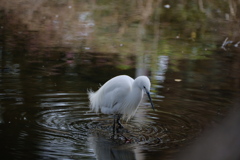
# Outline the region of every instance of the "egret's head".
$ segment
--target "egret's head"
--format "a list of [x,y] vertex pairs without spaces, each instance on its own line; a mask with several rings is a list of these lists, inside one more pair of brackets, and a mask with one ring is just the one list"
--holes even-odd
[[151,104],[153,111],[154,109],[154,108],[150,94],[150,88],[151,84],[149,78],[145,76],[140,76],[135,79],[137,86],[145,92],[146,92],[147,95]]
[[146,89],[149,93],[151,84],[149,78],[145,76],[140,76],[135,79],[135,80],[137,84],[137,86],[141,89],[145,91]]

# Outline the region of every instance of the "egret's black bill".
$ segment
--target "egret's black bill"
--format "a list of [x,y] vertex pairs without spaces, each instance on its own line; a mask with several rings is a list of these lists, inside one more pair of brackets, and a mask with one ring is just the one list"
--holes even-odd
[[152,100],[150,94],[145,87],[146,93],[147,95],[151,104],[153,110],[155,111],[154,106],[152,102]]

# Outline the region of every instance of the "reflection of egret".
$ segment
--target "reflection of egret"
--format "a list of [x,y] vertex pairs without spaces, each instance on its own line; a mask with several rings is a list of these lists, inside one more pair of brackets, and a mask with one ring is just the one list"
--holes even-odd
[[129,145],[131,144],[125,145],[120,145],[112,141],[110,141],[100,135],[96,134],[94,134],[88,137],[89,146],[93,151],[95,155],[97,160],[143,160],[145,156],[138,145]]
[[125,75],[120,75],[122,76],[117,76],[111,79],[104,84],[98,91],[94,92],[90,91],[88,94],[89,94],[90,104],[91,109],[96,112],[101,112],[105,114],[114,114],[113,133],[114,135],[115,133],[115,114],[117,117],[117,122],[120,128],[121,127],[122,127],[120,120],[121,116],[122,116],[128,120],[130,118],[134,115],[143,97],[144,90],[146,93],[151,103],[152,108],[154,109],[154,107],[149,93],[151,84],[149,78],[145,76],[140,76],[135,79],[135,80],[130,77]]

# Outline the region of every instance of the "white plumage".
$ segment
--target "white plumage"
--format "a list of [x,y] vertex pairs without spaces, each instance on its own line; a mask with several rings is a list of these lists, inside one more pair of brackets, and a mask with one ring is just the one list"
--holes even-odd
[[101,86],[99,90],[95,92],[91,91],[87,92],[90,100],[90,106],[91,110],[98,113],[99,112],[106,114],[123,115],[123,118],[127,119],[127,120],[131,118],[135,113],[143,97],[143,93],[146,92],[148,96],[151,103],[153,110],[153,106],[149,92],[150,90],[150,86],[151,84],[149,78],[145,76],[140,76],[135,79],[135,80],[130,77],[126,75],[121,75],[113,78],[108,81],[102,86]]

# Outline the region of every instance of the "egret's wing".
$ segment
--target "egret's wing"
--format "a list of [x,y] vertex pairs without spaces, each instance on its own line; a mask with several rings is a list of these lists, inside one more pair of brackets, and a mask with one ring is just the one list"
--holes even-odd
[[103,104],[102,104],[103,106],[111,108],[125,99],[125,98],[131,89],[129,86],[120,86],[122,85],[118,86],[112,87],[106,89],[105,91],[104,89],[102,100],[103,100]]
[[101,89],[102,89],[102,104],[104,107],[113,108],[117,104],[123,102],[125,98],[128,94],[130,91],[132,87],[132,84],[134,80],[132,78],[123,76],[124,77],[119,77],[111,80],[107,82],[107,83],[103,85]]

